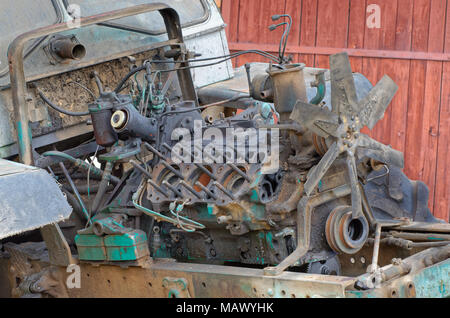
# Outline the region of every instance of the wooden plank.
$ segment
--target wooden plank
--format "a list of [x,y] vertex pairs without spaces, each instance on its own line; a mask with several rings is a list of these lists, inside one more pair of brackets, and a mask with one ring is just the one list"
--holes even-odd
[[414,0],[402,0],[398,2],[397,20],[396,27],[395,50],[407,51],[411,50],[412,40],[413,16]]
[[[318,3],[317,32],[317,38],[316,40],[317,46],[336,47],[347,47],[349,10],[349,0],[319,0]],[[315,66],[322,68],[329,68],[329,56],[316,56],[315,62]]]
[[239,21],[238,10],[239,12],[239,0],[233,2],[230,0],[224,0],[221,6],[221,14],[224,21],[227,25],[225,30],[226,32],[227,38],[229,42],[237,42],[237,33]]
[[[437,157],[436,182],[434,204],[434,211],[438,217],[446,221],[450,221],[450,138],[450,62],[445,62],[443,65],[442,79],[441,98],[441,102],[439,116],[438,146]],[[447,1],[447,13],[444,52],[450,52],[450,1]]]
[[[364,40],[365,32],[363,31],[366,27],[366,14],[367,0],[352,0],[350,3],[349,32],[348,30],[348,42],[347,47],[353,49],[360,49],[364,47]],[[363,67],[363,57],[351,57],[350,60],[352,67],[353,72],[357,72],[362,73]]]
[[[395,50],[395,33],[397,13],[397,0],[392,1],[388,0],[368,0],[367,5],[374,4],[380,6],[381,20],[381,24],[380,28],[365,28],[365,35],[364,48],[369,49],[374,49]],[[374,85],[386,74],[395,80],[395,61],[391,59],[383,59],[363,58],[363,73]],[[390,144],[391,116],[392,105],[386,110],[384,118],[377,123],[370,135],[375,139],[386,144]],[[397,95],[394,99],[394,103],[398,97]]]
[[[423,165],[422,170],[423,171],[422,180],[429,186],[430,194],[429,207],[433,212],[436,180],[437,154],[439,123],[439,113],[441,98],[441,88],[442,72],[443,66],[441,62],[427,62],[427,70],[425,80],[426,85],[425,90],[425,97],[422,121],[423,127],[421,144],[423,145],[420,163]],[[430,21],[428,43],[428,51],[433,52],[442,52],[444,48],[445,20],[446,18],[446,0],[431,0],[430,15]],[[439,176],[440,181],[444,181],[444,176]],[[440,214],[440,211],[435,211],[436,215]]]
[[[225,29],[228,43],[236,42],[238,41],[239,17],[239,4],[240,0],[223,0],[221,4],[221,11],[222,17],[227,25]],[[234,67],[238,66],[237,65],[238,59],[233,59],[232,62]],[[231,53],[235,53],[234,52],[230,50]]]
[[450,140],[450,62],[445,62],[443,69],[441,100],[440,113],[439,134],[437,159],[436,180],[434,204],[434,211],[438,217],[449,222],[450,220]]
[[[298,46],[300,43],[301,26],[302,20],[302,4],[303,0],[285,0],[285,8],[284,13],[290,15],[292,19],[292,25],[288,40],[288,45],[293,45]],[[289,53],[293,58],[293,63],[299,63],[299,54],[295,53]]]
[[[316,46],[317,26],[317,16],[318,0],[302,0],[302,8],[301,29],[300,40],[299,45],[304,46]],[[303,63],[312,68],[315,64],[315,54],[299,54],[298,61]]]
[[[239,21],[239,25],[237,34],[237,38],[239,42],[257,43],[257,31],[260,27],[256,24],[258,11],[254,10],[254,1],[239,1],[239,15],[238,13]],[[235,59],[235,65],[236,67],[240,66],[245,63],[242,57]]]
[[[285,7],[285,1],[260,0],[262,1],[240,1],[239,18],[239,25],[238,36],[239,42],[252,43],[267,43],[279,46],[278,45],[284,30],[282,26],[273,31],[268,30],[269,25],[276,23],[271,20],[271,15],[284,13]],[[268,62],[268,60],[260,55],[252,54],[247,54],[239,57],[237,65],[240,66],[248,62]],[[283,21],[277,21],[278,23]]]
[[[356,49],[351,49],[343,47],[317,47],[295,46],[288,46],[285,52],[292,53],[326,55],[336,54],[344,51],[348,53],[350,57],[361,57],[385,59],[410,60],[433,61],[438,61],[445,62],[450,61],[450,53],[416,52],[406,51],[384,50]],[[278,44],[241,43],[229,42],[229,47],[235,50],[254,49],[260,49],[269,52],[278,52]]]
[[[409,81],[410,67],[411,63],[410,60],[396,61],[395,81],[399,86],[399,90],[395,99],[391,104],[391,113],[392,123],[390,133],[390,142],[393,148],[405,152],[406,133],[407,121],[407,113],[409,97],[408,85]],[[405,51],[411,49],[412,41],[413,10],[414,4],[413,0],[403,0],[398,2],[396,29],[395,49]]]
[[[422,143],[422,136],[424,129],[424,123],[422,119],[424,107],[425,95],[425,81],[427,70],[427,63],[423,61],[412,61],[410,71],[409,96],[409,101],[407,117],[406,149],[405,154],[405,172],[410,179],[423,180],[423,166],[422,147],[425,147]],[[412,51],[424,51],[428,50],[428,32],[430,20],[430,10],[431,8],[429,0],[415,0],[414,4],[413,19],[412,42]]]

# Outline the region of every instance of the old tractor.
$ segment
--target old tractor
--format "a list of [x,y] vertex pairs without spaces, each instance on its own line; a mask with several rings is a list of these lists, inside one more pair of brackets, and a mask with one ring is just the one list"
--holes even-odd
[[[387,75],[374,86],[362,75],[353,73],[346,52],[330,56],[330,70],[312,68],[290,62],[284,53],[291,23],[288,15],[273,15],[273,21],[287,21],[269,27],[285,26],[278,56],[257,49],[230,54],[219,10],[212,0],[121,1],[89,0],[34,0],[1,3],[2,11],[9,16],[2,20],[0,54],[0,193],[0,296],[17,297],[448,297],[450,292],[450,224],[435,218],[428,208],[428,187],[422,182],[409,180],[403,172],[404,154],[361,133],[364,127],[372,129],[381,118],[399,88]],[[249,53],[262,55],[269,63],[251,63],[233,70],[231,59]]]

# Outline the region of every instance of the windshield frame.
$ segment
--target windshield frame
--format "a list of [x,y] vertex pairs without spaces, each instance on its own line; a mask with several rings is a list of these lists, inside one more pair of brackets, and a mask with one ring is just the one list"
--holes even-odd
[[[166,29],[164,28],[157,30],[151,30],[123,24],[112,22],[105,22],[97,24],[100,25],[118,29],[133,32],[150,35],[156,36],[161,35],[166,33]],[[204,12],[203,16],[197,19],[181,24],[181,28],[185,28],[203,23],[209,19],[211,14],[209,7],[206,2],[206,0],[199,0]],[[70,4],[69,4],[68,0],[62,0],[63,5],[67,13],[67,11]]]

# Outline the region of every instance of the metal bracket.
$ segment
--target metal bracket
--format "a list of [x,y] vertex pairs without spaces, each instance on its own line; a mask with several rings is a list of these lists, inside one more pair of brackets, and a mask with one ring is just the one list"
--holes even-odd
[[165,277],[162,284],[165,289],[169,291],[167,294],[169,298],[189,298],[191,297],[188,289],[188,284],[187,280],[183,278]]
[[51,224],[41,228],[41,234],[44,240],[48,250],[49,255],[49,259],[52,264],[60,266],[66,266],[76,263],[72,256],[69,246],[63,234],[60,229],[58,224]]

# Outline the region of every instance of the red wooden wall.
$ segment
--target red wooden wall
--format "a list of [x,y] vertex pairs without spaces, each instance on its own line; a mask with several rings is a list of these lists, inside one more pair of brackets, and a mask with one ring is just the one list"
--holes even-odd
[[[294,23],[289,39],[287,52],[293,55],[295,62],[302,62],[309,66],[329,68],[328,55],[345,50],[350,54],[353,71],[363,73],[374,85],[385,73],[396,81],[400,88],[384,119],[370,132],[371,136],[405,153],[405,172],[412,179],[424,181],[430,188],[430,208],[436,216],[449,221],[450,206],[450,16],[450,0],[221,0],[222,14],[227,25],[227,35],[231,50],[236,51],[255,48],[277,53],[282,28],[270,32],[267,27],[273,23],[270,17],[274,14],[287,13],[292,16]],[[381,29],[368,29],[366,22],[370,14],[366,12],[369,4],[378,4],[381,9]],[[234,65],[239,66],[248,61],[265,61],[260,56],[247,55],[237,58]]]

